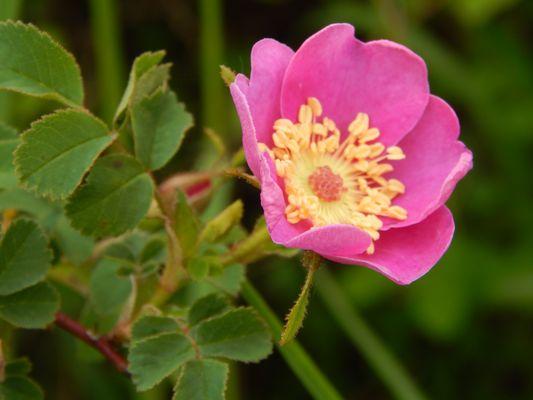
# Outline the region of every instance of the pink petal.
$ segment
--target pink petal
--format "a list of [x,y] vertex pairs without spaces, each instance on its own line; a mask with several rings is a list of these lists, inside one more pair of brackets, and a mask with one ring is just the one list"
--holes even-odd
[[242,75],[238,75],[235,82],[229,87],[240,119],[243,132],[243,146],[248,164],[255,176],[259,177],[259,157],[257,147],[257,141],[262,142],[268,145],[272,144],[271,134],[274,121],[280,117],[280,96],[283,77],[288,64],[294,53],[289,47],[272,39],[263,39],[254,45],[251,56],[251,76],[249,81]]
[[285,216],[286,203],[283,192],[276,180],[272,161],[265,152],[261,158],[261,203],[264,210],[267,226],[273,242],[292,248],[298,248],[306,250],[312,250],[324,256],[332,255],[345,256],[361,253],[367,249],[371,242],[369,235],[352,225],[333,225],[315,228],[311,228],[310,224],[303,222],[296,224],[289,223]]
[[320,31],[306,40],[293,57],[287,69],[283,83],[281,105],[283,116],[295,120],[300,105],[306,102],[307,97],[317,97],[324,107],[324,115],[333,119],[341,129],[345,132],[348,125],[356,116],[358,112],[364,112],[370,115],[371,125],[381,130],[380,141],[387,145],[395,144],[416,125],[423,112],[428,100],[429,90],[426,65],[422,59],[404,46],[385,40],[364,43],[354,38],[354,28],[348,24],[332,24]]
[[463,143],[457,140],[460,129],[459,122],[456,115],[450,106],[440,98],[431,96],[425,112],[417,126],[399,144],[407,156],[404,160],[393,162],[395,170],[389,175],[399,180],[406,186],[406,192],[395,200],[394,204],[405,208],[408,213],[408,219],[400,222],[390,220],[386,222],[387,228],[407,226],[421,221],[445,203],[458,183],[472,167],[472,153]]
[[355,264],[365,266],[375,270],[399,284],[408,284],[419,278],[429,271],[438,261],[449,247],[454,231],[454,221],[451,213],[444,205],[420,223],[405,228],[393,229],[381,233],[380,239],[375,242],[375,253],[371,255],[359,255],[351,257],[325,257],[334,261],[346,264]]

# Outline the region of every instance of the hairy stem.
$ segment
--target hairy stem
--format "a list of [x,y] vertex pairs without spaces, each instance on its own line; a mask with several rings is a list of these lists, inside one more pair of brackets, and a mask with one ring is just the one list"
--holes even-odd
[[109,342],[105,337],[95,337],[84,327],[79,323],[63,313],[60,312],[56,314],[55,321],[55,325],[60,328],[81,340],[98,351],[121,373],[128,373],[128,366],[127,362],[123,357]]
[[[277,345],[279,351],[289,366],[312,397],[316,400],[340,400],[342,397],[319,369],[314,362],[298,342],[295,340],[283,346]],[[245,281],[242,286],[242,295],[247,302],[254,307],[257,311],[265,320],[269,326],[274,336],[275,342],[278,343],[281,335],[282,325],[265,301],[249,281]]]
[[323,301],[334,318],[375,371],[396,398],[406,400],[421,400],[426,398],[410,377],[407,372],[385,345],[353,308],[343,292],[343,290],[336,282],[330,273],[324,268],[317,272],[315,285]]

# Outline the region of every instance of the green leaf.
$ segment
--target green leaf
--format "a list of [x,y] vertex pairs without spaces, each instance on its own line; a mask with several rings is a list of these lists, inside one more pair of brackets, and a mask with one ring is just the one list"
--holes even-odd
[[45,276],[51,264],[52,254],[48,247],[48,240],[35,222],[28,220],[21,219],[12,223],[2,240],[0,244],[0,295],[9,295],[31,286],[42,280]]
[[55,239],[65,258],[75,264],[80,264],[85,261],[91,256],[95,242],[91,237],[84,236],[74,229],[72,227],[68,219],[64,214],[61,214],[58,219],[56,225],[55,225],[51,234],[53,239]]
[[213,219],[207,223],[200,235],[199,242],[205,241],[210,242],[214,241],[220,237],[241,220],[243,212],[243,204],[241,200],[237,200],[225,209]]
[[99,237],[109,235],[118,235],[136,226],[144,216],[150,207],[153,191],[153,183],[150,177],[136,160],[126,155],[114,154],[99,159],[88,176],[86,185],[79,187],[70,198],[66,206],[66,212],[74,227],[85,234]]
[[161,62],[165,55],[165,51],[158,51],[156,52],[146,52],[137,57],[134,61],[130,74],[129,80],[125,91],[118,107],[114,118],[115,122],[120,119],[120,118],[127,108],[136,85],[141,76],[145,74],[148,70],[157,65]]
[[285,319],[286,321],[281,337],[280,344],[283,345],[289,342],[296,337],[304,322],[305,316],[307,312],[307,306],[309,303],[309,292],[310,294],[316,268],[309,268],[305,282],[298,299]]
[[0,189],[6,189],[16,187],[16,177],[14,171],[15,171],[13,161],[13,152],[20,142],[20,140],[17,134],[16,130],[0,122]]
[[22,142],[15,152],[15,160],[16,170],[20,183],[40,194],[54,199],[67,197],[80,183],[84,175],[98,156],[114,139],[115,135],[108,135],[106,125],[88,113],[80,110],[68,109],[51,114],[32,124],[31,128],[21,135]]
[[188,319],[189,323],[191,326],[195,325],[204,320],[215,316],[227,311],[230,307],[228,300],[223,296],[217,293],[214,293],[203,297],[194,303],[189,312]]
[[30,372],[32,367],[30,363],[27,358],[20,358],[9,361],[5,367],[5,376],[22,376],[26,375]]
[[219,289],[235,297],[239,292],[243,281],[245,277],[245,267],[241,264],[231,264],[223,269],[222,271],[217,271],[207,278],[207,281],[218,289]]
[[189,339],[183,335],[178,333],[166,333],[136,342],[132,344],[129,355],[129,370],[133,376],[133,380],[139,390],[148,390],[165,378],[174,372],[184,363],[194,358],[195,352]]
[[224,400],[224,394],[229,371],[228,365],[222,362],[213,360],[194,360],[186,363],[182,370],[174,390],[174,395],[173,400]]
[[30,329],[37,328],[44,328],[54,320],[54,317],[59,308],[59,297],[55,290],[47,283],[41,283],[11,295],[7,296],[0,296],[0,317],[10,323],[18,327]]
[[0,400],[40,400],[44,399],[44,394],[38,385],[30,379],[26,377],[16,376],[8,377],[4,382],[0,383]]
[[82,105],[83,100],[83,88],[80,70],[73,56],[60,46],[47,34],[39,31],[32,25],[9,21],[0,23],[0,89],[18,92],[29,95],[58,101],[70,106]]
[[177,322],[173,318],[158,316],[146,316],[139,319],[134,325],[132,329],[132,341],[136,342],[162,334],[169,333],[174,333],[178,332],[180,328]]
[[189,274],[193,280],[201,280],[205,278],[208,274],[210,269],[211,264],[209,258],[200,256],[198,257],[193,257],[188,260],[187,265],[187,270]]
[[145,98],[153,95],[158,89],[166,89],[170,76],[171,63],[166,63],[168,64],[157,65],[146,71],[138,80],[132,93],[130,101],[130,108]]
[[136,157],[149,169],[156,170],[164,166],[179,149],[187,131],[193,124],[192,116],[186,111],[184,105],[178,102],[176,95],[171,91],[160,91],[149,97],[145,98],[133,106],[131,110],[132,127],[134,134]]
[[176,194],[176,200],[174,220],[174,226],[176,234],[183,252],[183,256],[187,258],[191,256],[195,250],[199,232],[199,223],[193,209],[191,208],[185,195],[181,190],[178,190]]
[[102,315],[119,314],[125,305],[129,298],[133,288],[132,278],[129,276],[120,276],[122,265],[118,260],[108,259],[105,258],[98,263],[92,274],[90,282],[90,297],[96,313]]
[[191,331],[191,335],[195,340],[203,357],[221,357],[244,362],[256,362],[268,356],[272,350],[272,346],[271,337],[268,329],[251,308],[238,308],[221,315],[204,321],[194,327]]

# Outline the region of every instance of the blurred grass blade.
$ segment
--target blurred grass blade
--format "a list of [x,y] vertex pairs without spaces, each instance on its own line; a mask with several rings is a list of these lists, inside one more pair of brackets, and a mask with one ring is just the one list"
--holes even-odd
[[106,122],[110,122],[114,115],[115,109],[118,105],[122,94],[124,79],[124,67],[122,63],[122,53],[119,20],[116,0],[90,0],[91,20],[94,49],[96,61],[97,77],[99,96],[101,100],[100,107],[100,114]]
[[426,398],[410,377],[407,372],[379,338],[375,335],[364,321],[351,306],[348,300],[344,295],[342,289],[327,270],[323,269],[317,273],[316,284],[317,289],[329,311],[365,358],[396,398],[404,400],[422,400]]

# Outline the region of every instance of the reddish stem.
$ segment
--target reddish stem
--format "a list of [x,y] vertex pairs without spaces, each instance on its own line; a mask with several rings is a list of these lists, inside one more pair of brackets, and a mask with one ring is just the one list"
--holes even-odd
[[101,353],[120,373],[128,373],[128,366],[126,361],[110,343],[106,338],[102,337],[97,338],[93,336],[79,323],[63,313],[60,312],[56,314],[55,323],[58,327],[66,331],[81,340]]

